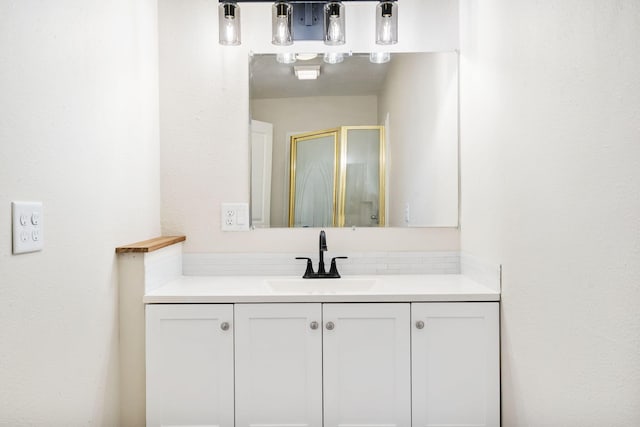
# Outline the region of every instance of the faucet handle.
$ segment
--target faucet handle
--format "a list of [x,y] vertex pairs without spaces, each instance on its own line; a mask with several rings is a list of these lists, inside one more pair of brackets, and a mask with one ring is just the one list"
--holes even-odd
[[307,260],[305,274],[301,277],[305,278],[309,278],[313,277],[314,273],[311,258],[305,257],[297,257],[294,259],[299,260]]
[[334,278],[339,278],[341,277],[337,269],[336,259],[348,259],[348,257],[344,256],[340,256],[336,257],[333,257],[331,261],[330,269],[329,273],[329,277]]

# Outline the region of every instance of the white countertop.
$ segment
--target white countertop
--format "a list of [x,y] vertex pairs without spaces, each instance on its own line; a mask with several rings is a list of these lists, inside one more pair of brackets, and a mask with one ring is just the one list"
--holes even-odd
[[476,282],[466,276],[454,274],[445,275],[404,275],[344,276],[340,279],[304,279],[292,276],[182,276],[146,294],[143,303],[236,303],[285,302],[410,302],[447,301],[455,302],[468,301],[500,301],[500,292]]

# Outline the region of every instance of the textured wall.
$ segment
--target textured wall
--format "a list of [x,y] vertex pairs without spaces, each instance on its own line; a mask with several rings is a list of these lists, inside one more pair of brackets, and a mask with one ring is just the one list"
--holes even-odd
[[[157,79],[157,34],[155,1],[118,0],[106,3],[92,0],[70,0],[51,2],[6,0],[0,3],[0,168],[0,426],[41,426],[118,425],[118,347],[117,282],[114,248],[119,245],[152,237],[159,233],[159,157]],[[39,200],[43,202],[45,245],[43,252],[11,256],[11,200]]]
[[[408,226],[458,226],[458,183],[458,58],[456,52],[438,54],[395,56],[380,95],[378,107],[379,122],[383,124],[389,119],[389,136],[387,157],[391,165],[388,171],[389,214],[388,223],[395,227]],[[409,220],[407,224],[405,211],[409,206]]]
[[502,373],[503,426],[640,426],[640,74],[640,2],[633,0],[591,2],[577,1],[514,2],[509,0],[463,1],[461,9],[462,250],[503,264]]
[[[310,241],[317,241],[317,230],[261,229],[244,233],[220,232],[220,202],[249,202],[249,147],[248,55],[251,50],[258,53],[272,52],[276,49],[270,43],[270,3],[242,5],[243,44],[238,47],[224,47],[217,44],[217,3],[197,0],[159,0],[161,158],[162,170],[162,227],[165,234],[185,234],[189,237],[184,247],[186,252],[223,252],[298,251],[307,249]],[[458,45],[458,5],[448,0],[404,0],[399,15],[400,22],[399,43],[393,49],[399,51],[454,50]],[[369,250],[457,250],[459,246],[459,234],[457,229],[418,229],[402,231],[374,229],[344,230],[333,230],[330,244],[333,248],[356,251]],[[347,3],[348,22],[346,51],[362,52],[377,48],[374,41],[373,3]],[[299,51],[322,51],[326,48],[319,42],[295,43],[293,47]]]

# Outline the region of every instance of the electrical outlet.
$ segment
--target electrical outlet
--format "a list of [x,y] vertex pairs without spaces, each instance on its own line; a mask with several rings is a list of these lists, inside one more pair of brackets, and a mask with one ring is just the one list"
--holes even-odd
[[39,251],[43,249],[44,245],[43,222],[43,208],[41,202],[12,202],[13,254],[18,254]]
[[249,210],[248,203],[221,203],[221,229],[224,231],[249,231]]

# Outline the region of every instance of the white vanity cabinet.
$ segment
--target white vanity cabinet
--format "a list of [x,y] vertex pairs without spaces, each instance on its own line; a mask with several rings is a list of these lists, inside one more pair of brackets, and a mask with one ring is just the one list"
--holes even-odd
[[422,427],[450,426],[499,427],[499,327],[497,302],[324,302],[242,303],[178,304],[151,304],[146,306],[147,326],[147,425],[241,427],[274,426],[323,427],[353,426]]
[[410,393],[410,303],[374,303],[356,304],[323,304],[324,331],[323,335],[324,427],[349,426],[347,425],[401,427],[410,425],[411,404]]
[[498,427],[500,423],[499,306],[498,302],[464,303],[412,303],[411,337],[412,347],[412,427],[456,426],[467,427]]
[[236,427],[272,425],[276,426],[289,425],[314,427],[348,425],[361,425],[410,426],[410,352],[409,303],[323,304],[292,303],[288,304],[235,304],[236,410]]
[[322,427],[322,308],[320,303],[295,303],[291,304],[235,304],[236,401],[236,426],[281,426]]
[[147,426],[189,426],[234,427],[233,304],[155,304],[146,306],[146,360]]

